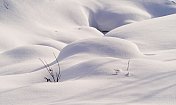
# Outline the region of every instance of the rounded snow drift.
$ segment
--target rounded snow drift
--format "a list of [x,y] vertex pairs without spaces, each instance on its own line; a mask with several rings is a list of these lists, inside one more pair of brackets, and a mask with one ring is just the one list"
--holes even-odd
[[133,58],[142,56],[142,54],[139,50],[137,46],[133,43],[129,41],[123,39],[113,38],[107,38],[103,37],[105,38],[97,38],[82,40],[75,42],[67,46],[60,52],[59,59],[60,60],[64,59],[73,55],[78,54],[86,53],[93,54],[99,56],[113,57],[120,58]]

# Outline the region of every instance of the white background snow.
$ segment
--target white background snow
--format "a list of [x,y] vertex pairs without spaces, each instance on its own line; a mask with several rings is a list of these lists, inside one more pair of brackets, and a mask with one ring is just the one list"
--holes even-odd
[[[176,105],[176,3],[172,0],[0,0],[0,105]],[[46,60],[54,70],[57,70],[57,64],[52,53],[56,54],[61,66],[61,80],[57,83],[46,82],[45,77],[51,78],[44,66],[38,58]],[[128,72],[126,70],[127,64],[130,58],[130,65],[129,69],[130,77],[125,76]],[[120,69],[119,75],[112,75],[115,73],[114,69]]]

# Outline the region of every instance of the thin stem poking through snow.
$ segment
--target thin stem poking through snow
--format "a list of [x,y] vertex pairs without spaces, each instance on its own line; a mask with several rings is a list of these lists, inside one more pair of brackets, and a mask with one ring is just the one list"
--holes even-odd
[[[59,62],[55,54],[53,53],[54,56],[56,60],[58,68],[58,70],[59,71],[55,72],[54,71],[50,65],[44,60],[43,61],[40,57],[39,59],[45,67],[48,72],[52,78],[53,82],[59,82],[59,81],[61,78],[61,70]],[[49,78],[45,77],[43,78],[46,79],[47,82],[52,82]]]
[[50,74],[53,79],[54,83],[56,81],[54,75],[54,71],[53,70],[45,60],[45,64],[47,65],[49,74]]
[[129,58],[127,66],[127,69],[128,73],[124,76],[130,76],[129,68],[130,64],[130,60],[131,61]]
[[54,52],[53,54],[56,60],[58,67],[58,73],[56,73],[57,81],[58,83],[60,78],[61,78],[61,74],[60,65],[58,60]]
[[[55,77],[54,76],[53,69],[49,66],[47,62],[42,60],[42,59],[39,58],[39,59],[43,64],[48,72],[52,78],[55,83]],[[49,79],[45,77],[45,78],[47,81],[48,83],[48,80],[51,80]]]

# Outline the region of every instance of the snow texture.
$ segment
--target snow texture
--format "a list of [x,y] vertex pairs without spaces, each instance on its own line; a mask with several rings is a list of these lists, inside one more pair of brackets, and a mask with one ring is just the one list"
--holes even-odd
[[[0,0],[0,105],[176,105],[176,100],[176,31],[176,1],[172,0]],[[44,66],[38,58],[45,60],[53,69],[55,73],[58,68],[56,60],[52,53],[56,55],[61,67],[61,77],[60,82],[56,83],[51,82],[46,82],[45,77],[51,78]],[[127,68],[129,62],[129,70]]]

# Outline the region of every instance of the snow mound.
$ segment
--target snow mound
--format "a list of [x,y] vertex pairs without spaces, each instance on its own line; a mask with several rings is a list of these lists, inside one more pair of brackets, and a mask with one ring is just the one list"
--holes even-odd
[[154,0],[156,1],[148,0],[147,1],[141,0],[132,1],[130,0],[117,0],[119,1],[110,0],[106,1],[102,0],[92,0],[86,1],[82,0],[76,1],[72,0],[68,1],[59,0],[61,1],[51,0],[47,0],[40,2],[40,0],[36,1],[35,0],[27,1],[20,0],[16,1],[10,0],[1,0],[0,11],[0,17],[2,22],[12,23],[16,23],[22,25],[26,27],[30,27],[32,26],[36,28],[42,28],[48,26],[51,28],[71,28],[77,26],[90,26],[95,27],[100,30],[103,31],[109,31],[117,27],[127,24],[144,20],[167,15],[172,14],[176,12],[176,7],[171,1],[167,0]]
[[131,24],[121,27],[115,29],[106,34],[106,36],[108,36],[120,38],[124,39],[129,40],[135,43],[139,46],[140,50],[144,51],[159,50],[175,49],[176,47],[176,40],[175,35],[176,31],[175,26],[176,28],[175,20],[176,22],[176,14],[175,14],[167,16],[158,18],[157,18],[150,20],[148,20],[132,24]]
[[[83,105],[87,104],[100,105],[147,105],[151,104],[166,105],[171,104],[175,105],[176,101],[175,94],[176,86],[175,82],[176,78],[176,36],[175,38],[176,28],[176,3],[172,0],[0,0],[0,105]],[[61,79],[59,83],[47,82],[43,77],[52,78],[42,63],[38,58],[40,58],[48,63],[54,71],[54,75],[58,70],[58,66],[55,58],[53,52],[58,56],[61,72]],[[111,31],[104,36],[102,31]],[[127,72],[131,75],[127,77]],[[116,71],[118,68],[119,72]]]
[[81,53],[85,53],[94,54],[100,56],[107,56],[112,57],[127,58],[140,57],[142,54],[139,50],[137,46],[133,43],[132,42],[121,39],[115,38],[107,38],[103,37],[105,38],[98,38],[82,40],[75,42],[67,46],[61,51],[59,56],[59,60],[61,60],[73,55]]
[[26,46],[20,47],[6,51],[2,53],[0,53],[0,60],[1,58],[0,63],[1,68],[0,71],[0,75],[14,74],[18,74],[31,72],[44,65],[40,62],[38,58],[44,59],[48,61],[52,61],[54,58],[55,57],[51,58],[52,55],[53,57],[53,52],[57,54],[58,52],[59,51],[51,47],[45,46],[35,45],[31,45],[33,46]]
[[[86,60],[81,62],[76,62],[76,60],[71,58],[62,62],[62,64],[66,65],[67,63],[68,67],[63,69],[62,72],[62,81],[66,81],[76,79],[103,79],[105,75],[106,76],[110,76],[115,73],[114,70],[115,69],[117,69],[117,66],[119,70],[121,70],[121,74],[118,75],[125,75],[125,73],[127,73],[126,69],[128,61],[127,59],[122,59],[110,57],[97,57],[93,56],[95,57],[90,57]],[[72,61],[75,60],[76,64],[73,65],[68,62]],[[79,56],[80,58],[81,60],[81,56]],[[84,59],[83,57],[82,59]]]
[[116,1],[112,0],[104,1],[105,0],[100,0],[99,3],[95,3],[97,6],[97,8],[90,6],[86,7],[89,8],[89,9],[90,25],[102,31],[109,31],[117,27],[131,23],[138,22],[140,21],[149,19],[163,16],[176,13],[176,7],[171,1],[163,0],[154,0],[156,1],[148,0],[147,1],[141,0],[137,0],[133,1],[129,0],[120,0]]

